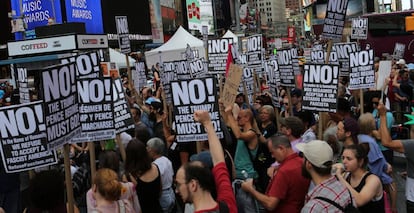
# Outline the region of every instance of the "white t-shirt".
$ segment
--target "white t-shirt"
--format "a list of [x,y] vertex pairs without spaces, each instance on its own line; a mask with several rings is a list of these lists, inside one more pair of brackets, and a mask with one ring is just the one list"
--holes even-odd
[[173,182],[173,176],[174,174],[172,164],[170,160],[167,157],[164,156],[157,158],[154,162],[158,167],[161,174],[160,173],[161,177],[162,189],[165,190],[171,187]]

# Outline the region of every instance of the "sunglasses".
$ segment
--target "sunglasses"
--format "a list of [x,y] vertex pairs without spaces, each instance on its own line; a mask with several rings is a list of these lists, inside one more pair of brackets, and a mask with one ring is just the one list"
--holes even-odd
[[289,105],[289,103],[282,103],[285,105]]

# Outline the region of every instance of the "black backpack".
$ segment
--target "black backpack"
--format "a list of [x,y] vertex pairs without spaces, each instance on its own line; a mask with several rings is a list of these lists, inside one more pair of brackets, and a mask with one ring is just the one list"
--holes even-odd
[[323,197],[320,197],[318,196],[314,198],[319,199],[327,202],[331,204],[340,210],[345,213],[359,213],[359,212],[358,208],[353,205],[352,195],[351,194],[349,190],[348,190],[351,200],[351,202],[349,203],[344,207],[341,206],[335,202],[327,198]]

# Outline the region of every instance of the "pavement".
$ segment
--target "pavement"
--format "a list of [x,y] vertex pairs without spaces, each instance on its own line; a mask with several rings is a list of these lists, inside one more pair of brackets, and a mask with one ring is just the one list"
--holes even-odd
[[406,209],[405,188],[405,184],[406,180],[401,177],[400,172],[406,171],[406,159],[402,157],[396,157],[395,155],[394,159],[393,168],[394,175],[393,177],[396,182],[397,188],[397,207],[398,213],[407,213]]

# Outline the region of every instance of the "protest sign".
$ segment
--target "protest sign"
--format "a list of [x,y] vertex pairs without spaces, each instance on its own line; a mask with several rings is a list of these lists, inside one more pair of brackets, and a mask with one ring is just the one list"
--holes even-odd
[[136,63],[135,64],[135,69],[132,70],[132,79],[134,87],[137,92],[141,91],[141,89],[147,85],[147,82],[145,64],[144,62],[138,62]]
[[189,68],[188,67],[188,61],[184,60],[181,60],[177,61],[173,61],[174,67],[175,67],[175,71],[174,71],[176,76],[178,80],[183,80],[190,79],[192,78],[190,72]]
[[191,79],[203,77],[208,73],[208,69],[207,64],[204,59],[205,58],[197,58],[188,62],[188,67],[191,74]]
[[[311,53],[311,62],[314,63],[319,64],[317,63],[322,64],[326,62],[326,58],[327,52],[323,50],[313,50]],[[331,51],[330,54],[329,60],[329,64],[339,64],[338,59],[337,53],[335,51]]]
[[1,147],[0,145],[2,159],[6,173],[10,173],[19,172],[57,163],[57,157],[55,151],[47,149],[46,133],[47,125],[41,101],[0,108],[0,123]]
[[262,35],[260,34],[256,35],[254,35],[247,37],[247,53],[246,51],[247,57],[247,63],[250,68],[255,68],[257,69],[262,67],[263,54],[262,49]]
[[[254,88],[255,88],[254,84],[258,84],[255,81],[253,70],[247,66],[243,68],[242,82],[243,83],[239,85],[239,93],[242,93],[247,94],[248,102],[249,103],[253,103]],[[243,90],[246,89],[246,91]]]
[[165,95],[165,99],[167,103],[172,103],[172,97],[170,82],[177,79],[175,71],[176,69],[175,62],[173,61],[169,62],[164,62],[163,65],[163,69],[161,73],[160,74],[161,82]]
[[364,50],[354,53],[350,53],[350,82],[349,89],[366,89],[375,87],[375,83],[374,60],[374,53],[372,49],[368,50]]
[[361,39],[365,40],[367,39],[368,29],[368,18],[352,18],[352,26],[351,35],[351,39]]
[[350,42],[346,43],[334,43],[332,47],[332,52],[335,52],[337,56],[339,62],[340,68],[339,66],[340,71],[339,75],[342,76],[349,76],[349,54],[353,52],[357,52],[359,50],[356,42]]
[[175,124],[176,138],[177,142],[187,142],[204,141],[208,139],[204,129],[200,123],[194,121],[193,113],[197,110],[205,110],[209,112],[213,124],[216,132],[219,138],[223,138],[223,133],[221,128],[220,119],[217,101],[217,83],[215,78],[210,78],[184,80],[171,82],[172,95],[173,101],[173,117]]
[[280,107],[279,98],[278,87],[280,84],[280,77],[279,68],[277,62],[277,61],[273,56],[271,59],[266,62],[265,67],[266,72],[268,76],[269,87],[272,97],[272,101],[274,106],[276,107]]
[[27,69],[24,67],[19,67],[17,68],[17,72],[19,91],[20,103],[29,103],[30,101],[30,95],[28,81],[27,73]]
[[113,112],[112,83],[112,77],[104,77],[106,78],[79,79],[77,84],[79,99],[79,108],[82,131],[81,135],[71,140],[72,143],[87,142],[97,141],[111,139],[115,138],[115,128]]
[[294,76],[292,61],[293,55],[290,49],[281,49],[283,50],[278,50],[277,55],[277,62],[279,67],[281,84],[283,86],[291,87],[295,87],[295,74]]
[[398,60],[404,58],[405,49],[406,45],[402,43],[395,43],[395,46],[393,54],[394,58],[394,59]]
[[299,60],[297,48],[291,48],[290,50],[292,63],[292,67],[294,74],[295,75],[299,75],[301,74],[299,66]]
[[305,64],[304,67],[303,92],[304,90],[302,105],[302,109],[306,110],[322,112],[336,112],[337,106],[337,92],[339,73],[339,65],[315,64]]
[[234,104],[238,91],[241,79],[243,74],[243,70],[241,66],[233,64],[230,64],[229,70],[223,89],[222,94],[220,94],[222,102],[223,102],[224,106],[230,106]]
[[79,118],[78,97],[76,82],[76,72],[75,63],[70,63],[68,64],[59,65],[46,68],[42,71],[42,79],[44,106],[45,121],[46,123],[48,148],[53,149],[63,146],[65,143],[69,142],[71,138],[78,135],[81,131]]
[[127,102],[124,89],[122,85],[122,79],[118,78],[113,81],[113,97],[114,113],[114,117],[116,133],[118,134],[127,130],[135,128],[135,124],[131,114],[129,106]]
[[98,78],[103,76],[103,72],[101,72],[100,63],[100,52],[98,51],[94,51],[89,53],[79,55],[61,60],[61,64],[65,64],[75,62],[76,64],[77,72],[77,76],[80,78]]
[[325,38],[331,39],[335,41],[340,41],[342,38],[343,30],[345,23],[346,13],[348,4],[348,0],[331,0],[327,2],[326,15],[324,21],[323,30],[322,34],[324,39]]
[[227,56],[230,50],[229,48],[231,43],[232,45],[233,43],[233,39],[231,38],[224,38],[220,39],[212,39],[208,40],[208,61],[209,59],[208,69],[209,73],[216,74],[224,74],[225,72],[227,60]]
[[392,68],[392,61],[388,60],[386,61],[380,61],[379,63],[378,78],[377,76],[376,89],[379,90],[384,90],[386,85],[384,80],[391,76],[390,75]]
[[128,25],[127,16],[115,16],[115,19],[118,37],[118,41],[120,49],[123,54],[129,54],[131,51],[131,46],[129,38],[129,30]]
[[104,77],[112,77],[114,79],[120,77],[120,76],[117,64],[114,62],[100,62],[100,66]]

